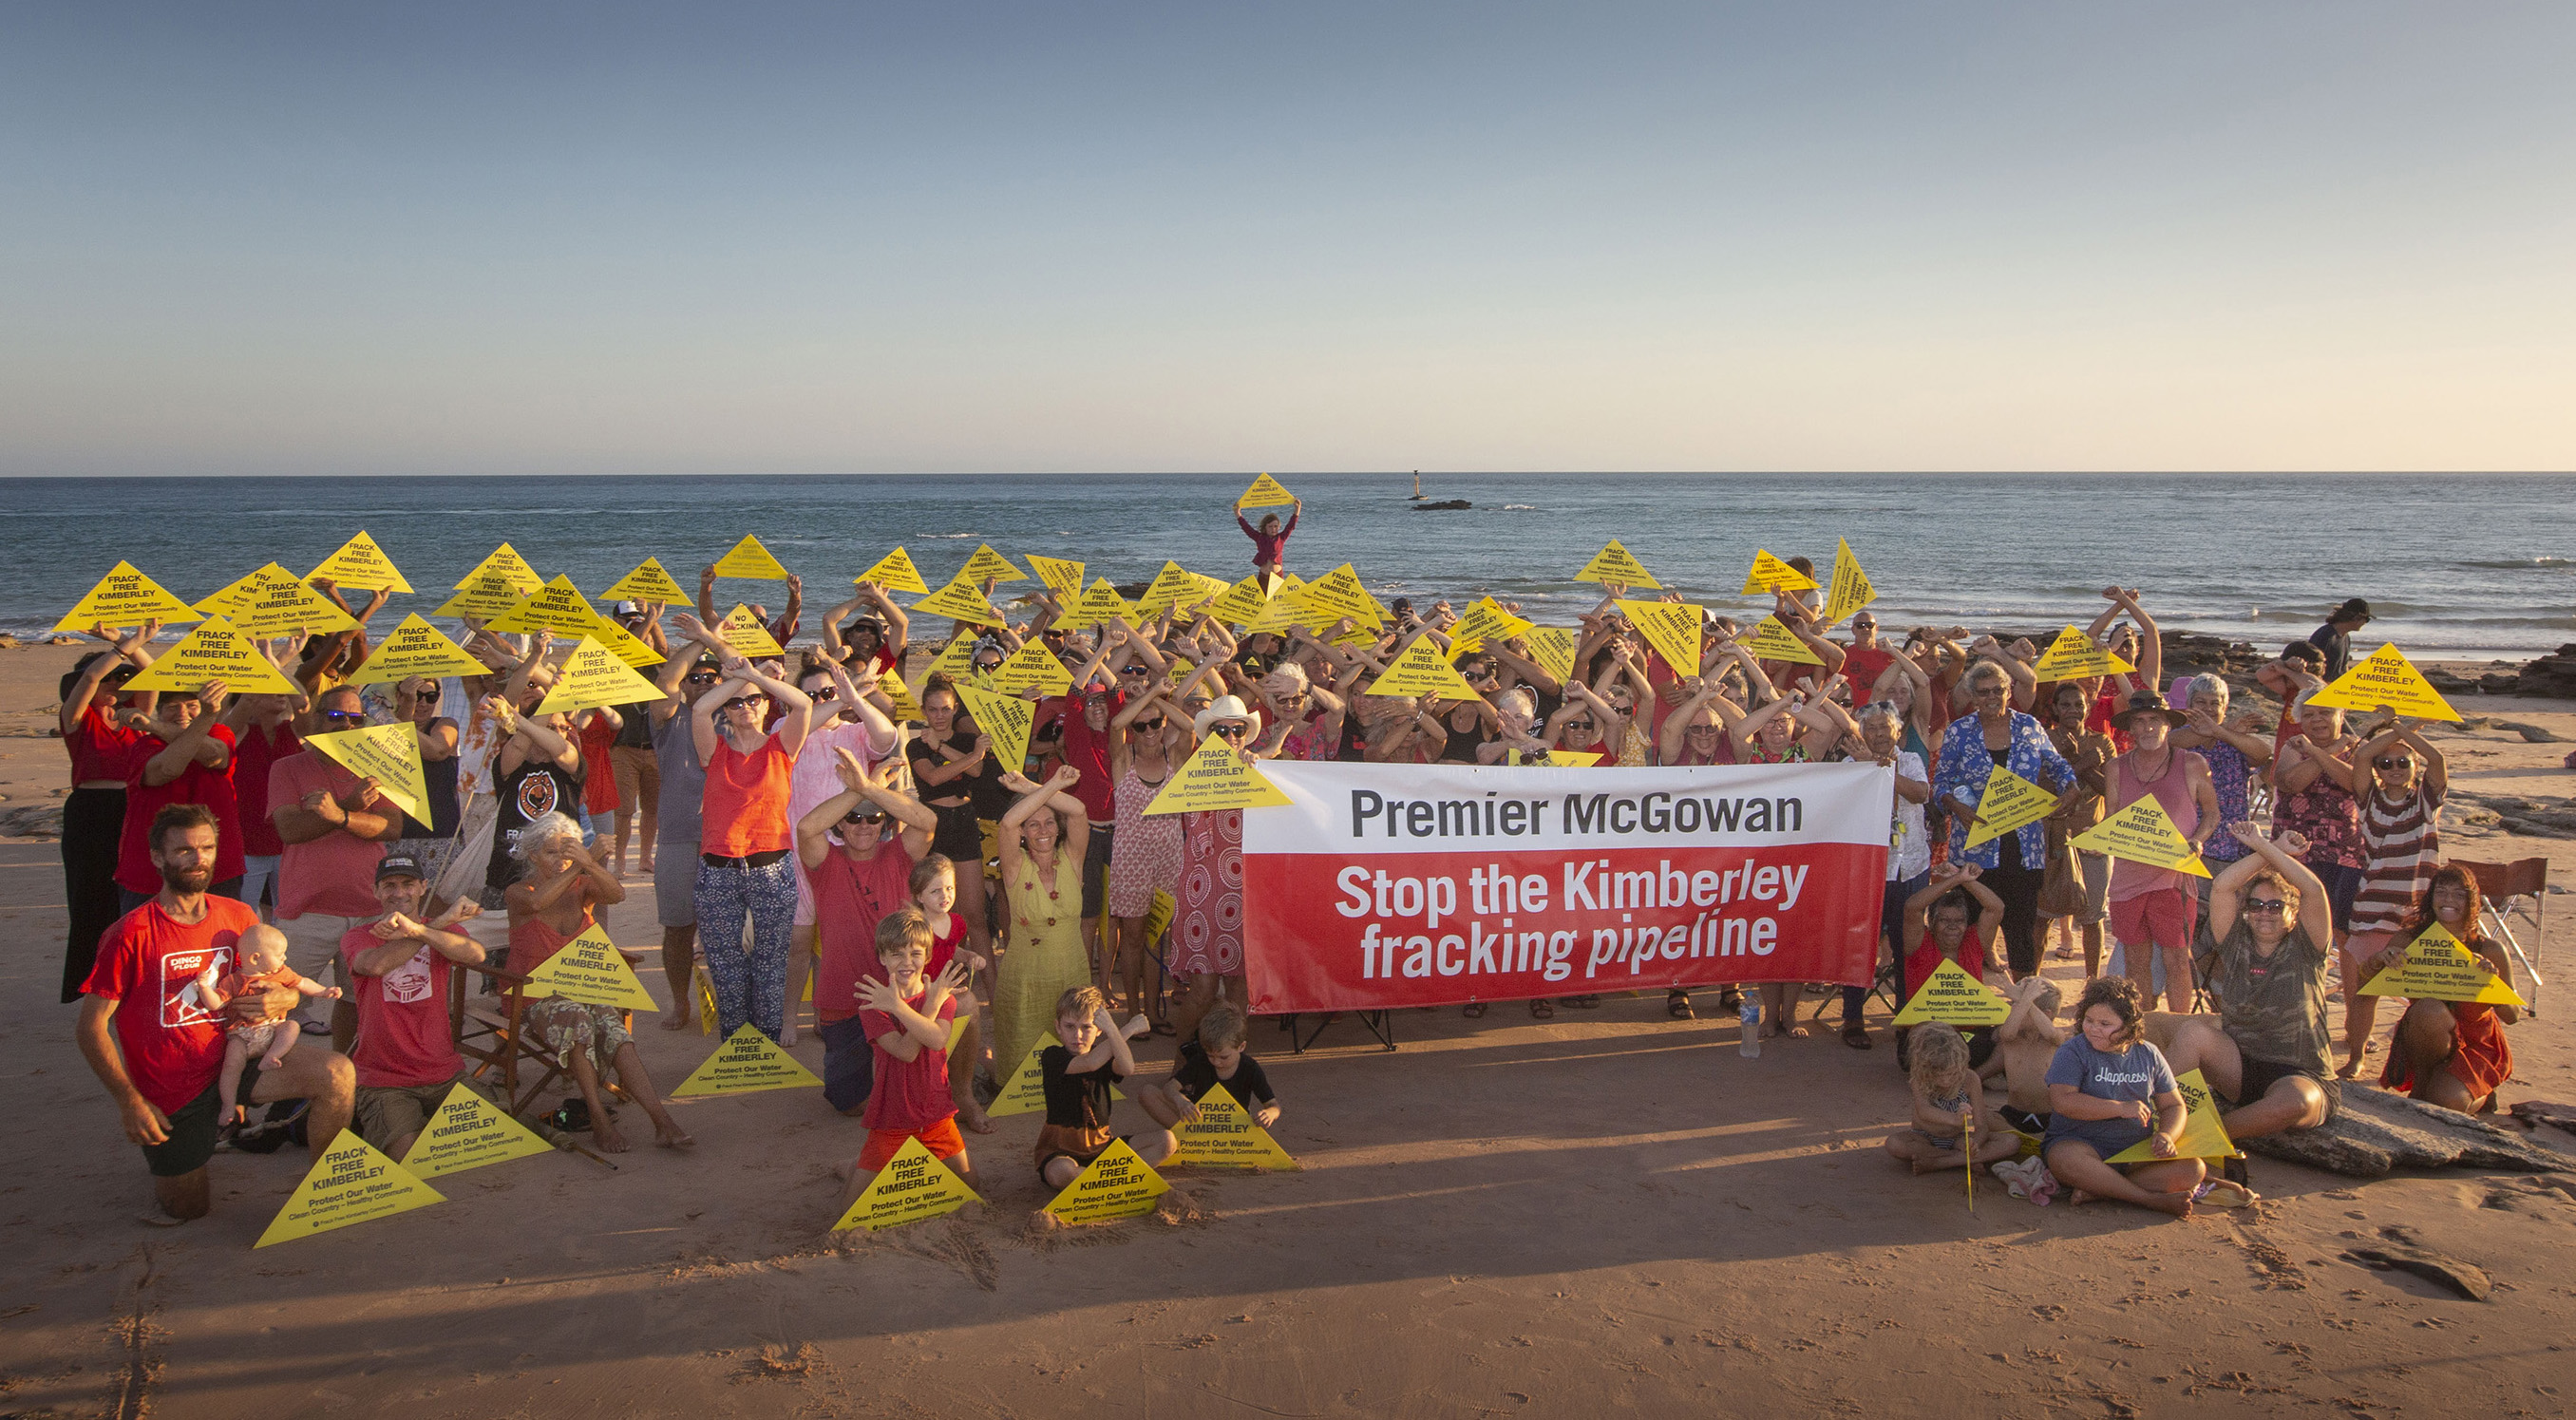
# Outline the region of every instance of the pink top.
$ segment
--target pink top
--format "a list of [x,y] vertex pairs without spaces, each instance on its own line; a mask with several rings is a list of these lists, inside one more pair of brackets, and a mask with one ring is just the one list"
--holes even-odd
[[[2187,762],[2197,756],[2169,745],[2165,773],[2155,781],[2140,780],[2131,773],[2128,753],[2112,760],[2109,807],[2114,813],[2151,792],[2183,835],[2192,835],[2198,827],[2198,808],[2190,791]],[[2158,868],[2124,859],[2113,872],[2107,899],[2122,902],[2158,891],[2181,889],[2191,882],[2191,876],[2177,869]]]
[[810,729],[791,770],[786,808],[789,831],[813,808],[843,792],[835,748],[848,748],[864,770],[873,770],[880,758],[870,748],[868,727],[861,723],[837,720],[829,725]]

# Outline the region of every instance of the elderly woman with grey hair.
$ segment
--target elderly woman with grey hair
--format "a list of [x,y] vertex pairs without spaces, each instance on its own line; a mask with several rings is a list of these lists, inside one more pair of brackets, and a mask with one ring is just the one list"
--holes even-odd
[[[2199,754],[2206,764],[2218,799],[2220,823],[2233,824],[2252,821],[2248,792],[2272,761],[2273,747],[2268,736],[2258,731],[2259,718],[2250,712],[2231,720],[2229,712],[2231,693],[2227,682],[2215,674],[2203,673],[2190,677],[2186,685],[2188,723],[2172,732],[2171,741],[2177,748]],[[2245,856],[2248,850],[2234,833],[2215,833],[2203,847],[2203,859],[2214,871]],[[2212,879],[2200,878],[2196,880],[2205,912]]]
[[2010,972],[2016,980],[2036,973],[2040,964],[2035,909],[2045,867],[2045,829],[2038,821],[1970,847],[1966,841],[1988,778],[1998,766],[2060,796],[2060,805],[2071,801],[2079,786],[2076,773],[2034,717],[2011,708],[2010,699],[2017,678],[1991,658],[1971,666],[1963,680],[1973,712],[1952,721],[1945,731],[1937,760],[1934,790],[1952,810],[1950,860],[1976,864],[1982,880],[2004,903],[2002,929]]

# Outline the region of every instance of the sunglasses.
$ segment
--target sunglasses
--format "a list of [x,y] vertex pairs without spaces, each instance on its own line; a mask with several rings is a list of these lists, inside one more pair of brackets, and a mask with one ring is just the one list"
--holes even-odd
[[694,685],[711,685],[717,683],[720,679],[719,675],[713,672],[694,672],[684,678],[684,683]]
[[1875,630],[1878,624],[1870,620],[1856,620],[1851,623],[1852,630]]
[[869,807],[864,809],[853,810],[844,816],[842,823],[853,825],[866,825],[882,822],[887,816],[881,808]]
[[1567,720],[1564,725],[1564,729],[1589,731],[1595,728],[1595,722],[1589,719]]
[[826,685],[807,691],[809,698],[818,703],[832,701],[837,699],[837,690],[835,686]]
[[318,717],[325,721],[336,723],[362,723],[366,717],[364,711],[321,711]]
[[763,709],[766,699],[745,696],[734,698],[724,703],[720,708],[727,711],[738,709]]
[[2374,761],[2374,767],[2380,770],[2403,769],[2414,764],[2410,756],[2381,756]]
[[1147,732],[1159,730],[1164,727],[1165,722],[1162,718],[1158,717],[1150,720],[1138,720],[1132,725],[1135,730]]
[[1230,740],[1240,740],[1248,736],[1248,726],[1240,724],[1223,724],[1212,727],[1211,733],[1219,737]]
[[1690,735],[1716,735],[1721,727],[1713,725],[1694,725],[1686,728],[1686,733]]
[[1121,669],[1119,673],[1123,676],[1143,676],[1148,674],[1148,667],[1141,665],[1129,665]]

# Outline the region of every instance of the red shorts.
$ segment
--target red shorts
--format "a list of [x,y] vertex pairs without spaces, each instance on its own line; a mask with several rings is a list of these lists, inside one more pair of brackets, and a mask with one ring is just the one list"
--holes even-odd
[[884,1168],[907,1140],[917,1137],[934,1157],[945,1159],[963,1153],[965,1146],[953,1116],[921,1130],[871,1129],[855,1167],[860,1173],[872,1173]]
[[2153,890],[2128,899],[2113,899],[2109,904],[2109,919],[2114,941],[2124,946],[2189,949],[2197,917],[2196,895],[2187,887]]

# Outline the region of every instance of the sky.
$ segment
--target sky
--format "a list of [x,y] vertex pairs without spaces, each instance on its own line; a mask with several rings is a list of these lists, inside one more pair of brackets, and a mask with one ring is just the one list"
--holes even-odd
[[2559,3],[1781,4],[760,4],[81,4],[0,8],[0,475],[1528,470],[2570,470],[2576,457],[2576,8]]

